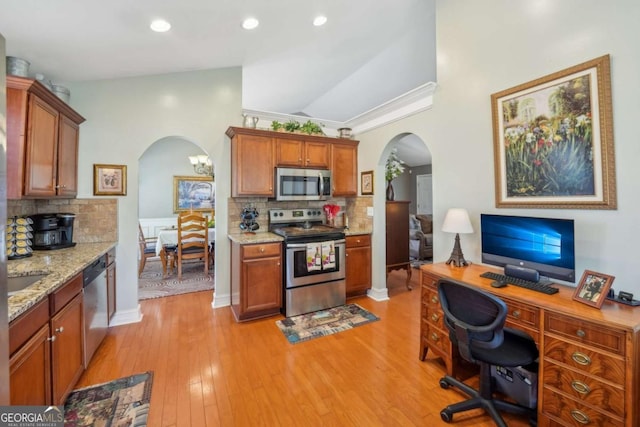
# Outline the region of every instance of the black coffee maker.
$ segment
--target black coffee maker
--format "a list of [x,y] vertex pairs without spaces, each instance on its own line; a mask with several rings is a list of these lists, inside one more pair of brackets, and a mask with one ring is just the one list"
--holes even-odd
[[34,237],[33,246],[33,250],[51,250],[72,247],[76,245],[73,241],[73,227],[75,214],[69,213],[60,213],[56,214],[42,214],[34,215],[30,217],[33,221],[33,233]]

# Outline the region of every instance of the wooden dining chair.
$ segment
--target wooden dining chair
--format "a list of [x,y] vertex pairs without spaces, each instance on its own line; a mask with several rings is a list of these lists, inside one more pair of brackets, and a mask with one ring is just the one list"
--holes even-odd
[[185,212],[178,215],[178,241],[175,254],[177,264],[178,278],[181,281],[183,261],[191,259],[202,259],[204,262],[204,273],[208,275],[209,265],[208,219],[208,217],[196,212]]
[[142,273],[144,269],[146,262],[148,258],[156,257],[156,244],[157,238],[145,238],[141,225],[139,224],[138,237],[140,257],[139,264],[139,278]]

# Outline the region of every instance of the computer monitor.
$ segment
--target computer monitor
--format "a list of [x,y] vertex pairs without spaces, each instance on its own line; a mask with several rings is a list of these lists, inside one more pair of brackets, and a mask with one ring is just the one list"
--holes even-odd
[[529,271],[536,270],[540,276],[557,279],[569,282],[575,282],[575,264],[574,221],[569,219],[559,219],[485,214],[481,214],[481,227],[482,263],[505,267],[505,271]]

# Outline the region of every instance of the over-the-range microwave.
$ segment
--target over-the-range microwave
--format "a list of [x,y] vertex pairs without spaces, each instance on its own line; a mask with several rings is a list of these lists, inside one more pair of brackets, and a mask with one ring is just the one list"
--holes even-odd
[[331,179],[331,171],[327,170],[315,169],[289,168],[276,168],[275,177],[276,200],[283,201],[314,200],[324,200],[330,198],[332,186]]

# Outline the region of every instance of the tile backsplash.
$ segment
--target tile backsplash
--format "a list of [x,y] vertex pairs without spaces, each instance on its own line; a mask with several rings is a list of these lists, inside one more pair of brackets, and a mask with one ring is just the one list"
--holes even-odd
[[79,243],[111,242],[118,240],[118,210],[117,199],[109,198],[101,199],[94,198],[90,199],[58,199],[36,200],[7,200],[7,217],[52,213],[75,213],[73,241]]

